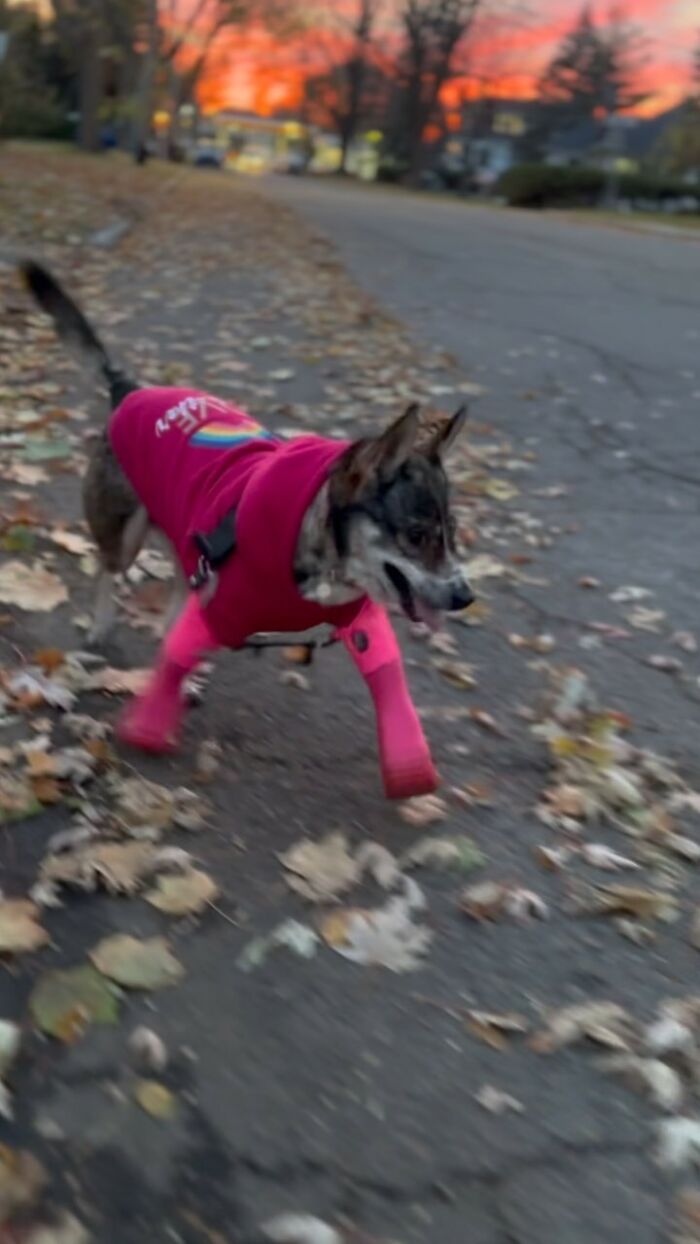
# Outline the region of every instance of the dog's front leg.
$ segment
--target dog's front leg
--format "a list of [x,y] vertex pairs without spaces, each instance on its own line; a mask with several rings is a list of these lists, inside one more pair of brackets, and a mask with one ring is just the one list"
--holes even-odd
[[344,643],[368,686],[375,706],[382,773],[386,795],[390,798],[405,798],[433,792],[438,784],[438,778],[417,712],[411,698],[405,675],[400,649],[386,610],[368,600],[351,626],[339,629],[338,636]]
[[156,666],[146,690],[125,708],[118,725],[118,733],[122,741],[144,750],[159,753],[173,750],[176,745],[185,709],[182,688],[183,682],[207,653],[211,653],[219,646],[204,617],[198,597],[191,594],[179,617],[163,641]]

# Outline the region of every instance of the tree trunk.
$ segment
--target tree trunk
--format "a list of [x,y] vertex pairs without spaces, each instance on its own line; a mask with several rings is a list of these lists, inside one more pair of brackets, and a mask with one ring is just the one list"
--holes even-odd
[[99,14],[93,6],[85,24],[80,62],[79,85],[79,108],[80,112],[79,145],[84,150],[94,152],[100,149],[99,109],[102,101],[103,79],[103,64],[100,54],[100,31]]
[[147,141],[150,131],[153,103],[153,92],[158,56],[158,39],[159,33],[157,0],[147,0],[146,13],[148,32],[148,46],[143,55],[139,72],[135,116],[132,137],[132,148],[135,160],[139,163],[143,162]]

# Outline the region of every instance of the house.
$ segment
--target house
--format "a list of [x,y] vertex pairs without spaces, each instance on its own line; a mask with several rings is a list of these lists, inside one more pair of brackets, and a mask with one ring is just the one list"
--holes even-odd
[[452,139],[451,144],[459,144],[464,161],[478,187],[486,189],[495,184],[499,177],[515,164],[526,158],[528,137],[533,127],[538,106],[535,100],[485,98],[466,104],[463,111],[463,125],[461,135]]

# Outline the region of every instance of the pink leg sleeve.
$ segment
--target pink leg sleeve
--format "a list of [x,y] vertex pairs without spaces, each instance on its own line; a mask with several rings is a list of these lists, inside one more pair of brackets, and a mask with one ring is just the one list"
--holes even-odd
[[438,786],[438,778],[422,728],[407,685],[400,649],[386,611],[372,602],[367,602],[351,626],[339,629],[338,633],[367,684],[375,706],[381,765],[386,795],[390,798],[405,798],[432,792]]
[[215,650],[218,646],[202,613],[199,599],[191,594],[179,617],[168,633],[161,647],[156,666],[146,690],[127,705],[118,722],[118,734],[123,742],[146,751],[164,752],[173,750],[176,744],[184,712],[182,681],[192,672],[205,653]]

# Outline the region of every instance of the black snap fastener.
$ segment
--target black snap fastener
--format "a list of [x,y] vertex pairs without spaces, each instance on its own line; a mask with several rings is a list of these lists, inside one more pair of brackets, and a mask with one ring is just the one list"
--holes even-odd
[[358,652],[363,653],[369,648],[369,640],[367,634],[362,630],[357,631],[353,632],[352,638],[354,647]]

